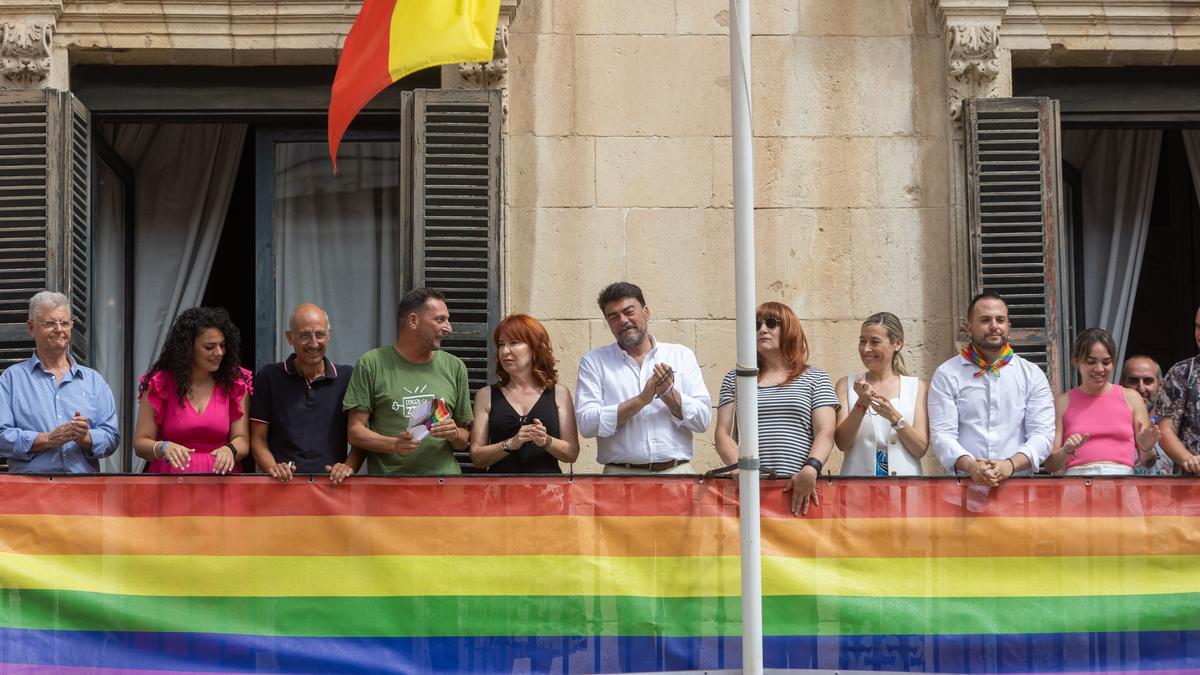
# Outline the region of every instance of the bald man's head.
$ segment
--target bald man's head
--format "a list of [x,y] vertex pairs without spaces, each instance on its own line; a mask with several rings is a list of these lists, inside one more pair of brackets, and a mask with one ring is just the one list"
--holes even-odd
[[323,325],[323,329],[328,331],[330,327],[327,313],[322,308],[315,304],[309,303],[304,303],[297,306],[294,310],[289,321],[289,328],[296,331],[301,323],[307,323],[313,321],[318,321]]
[[1154,407],[1160,388],[1162,377],[1161,369],[1156,361],[1145,355],[1136,355],[1127,358],[1123,366],[1121,378],[1121,385],[1136,390],[1142,397],[1151,413],[1154,414]]
[[286,334],[287,341],[292,347],[301,366],[312,368],[323,366],[330,339],[331,329],[327,313],[316,304],[306,303],[300,305],[293,311]]

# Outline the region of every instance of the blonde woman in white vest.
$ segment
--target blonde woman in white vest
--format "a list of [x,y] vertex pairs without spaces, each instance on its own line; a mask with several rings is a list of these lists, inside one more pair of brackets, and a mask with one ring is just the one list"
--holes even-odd
[[901,351],[904,343],[904,332],[900,320],[892,313],[882,312],[869,317],[861,326],[858,351],[866,371],[841,378],[834,386],[840,405],[834,442],[845,454],[840,476],[922,476],[921,459],[928,451],[927,383],[908,374]]

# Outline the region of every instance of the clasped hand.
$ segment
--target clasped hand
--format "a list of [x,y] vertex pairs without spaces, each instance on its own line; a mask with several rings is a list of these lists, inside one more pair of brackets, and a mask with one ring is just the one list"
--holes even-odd
[[535,418],[532,423],[521,426],[517,433],[509,442],[511,448],[518,448],[530,442],[539,447],[544,448],[549,443],[550,439],[546,428],[539,420]]
[[43,434],[44,441],[47,449],[60,447],[70,442],[83,443],[90,435],[90,420],[77,411],[75,411],[73,418],[49,431]]
[[1006,480],[1012,476],[1015,466],[1011,459],[994,460],[986,459],[974,459],[972,463],[968,468],[967,472],[975,483],[986,485],[990,487],[998,487],[1002,481]]

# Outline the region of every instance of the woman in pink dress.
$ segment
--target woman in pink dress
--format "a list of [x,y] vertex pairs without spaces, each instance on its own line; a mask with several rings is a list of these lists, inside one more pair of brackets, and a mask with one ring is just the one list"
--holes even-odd
[[247,409],[253,374],[239,366],[240,333],[223,308],[198,307],[186,310],[177,317],[170,330],[162,351],[152,367],[140,380],[138,417],[134,437],[134,448],[138,455],[148,461],[150,473],[240,473],[240,461],[248,454],[248,426]]

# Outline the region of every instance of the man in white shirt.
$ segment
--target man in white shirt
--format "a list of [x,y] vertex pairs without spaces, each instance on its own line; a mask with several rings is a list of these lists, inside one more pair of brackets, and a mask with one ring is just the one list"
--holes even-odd
[[993,486],[1017,473],[1027,474],[1035,472],[1051,451],[1056,427],[1053,397],[1046,376],[1037,366],[1014,353],[1008,342],[1010,330],[1007,305],[999,295],[985,291],[972,300],[965,327],[969,340],[963,352],[940,365],[929,384],[928,405],[933,450],[948,472],[960,471],[968,474],[977,483]]
[[650,314],[640,288],[626,281],[608,285],[598,296],[598,304],[617,342],[588,352],[580,361],[576,397],[577,425],[582,436],[597,438],[597,457],[606,474],[692,473],[693,434],[706,431],[712,415],[710,398],[694,354],[684,346],[656,341],[647,331]]

